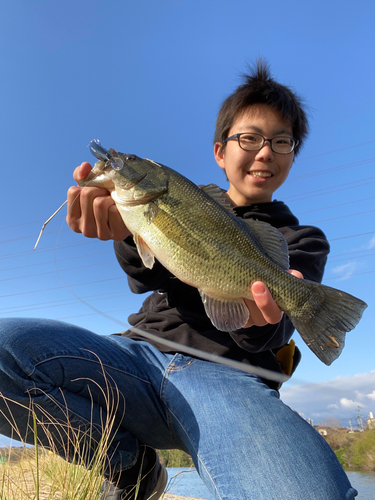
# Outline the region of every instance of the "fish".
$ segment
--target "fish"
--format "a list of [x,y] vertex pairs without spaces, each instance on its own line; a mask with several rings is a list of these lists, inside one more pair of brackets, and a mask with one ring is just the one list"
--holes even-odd
[[133,154],[119,153],[110,148],[107,155],[96,153],[100,158],[88,175],[80,182],[80,186],[93,186],[106,188],[110,192],[125,224],[131,233],[144,266],[151,269],[157,259],[178,279],[198,289],[207,315],[218,330],[229,332],[243,328],[249,319],[249,311],[243,298],[252,299],[251,284],[256,281],[261,281],[267,286],[279,307],[289,318],[305,343],[322,362],[329,366],[340,354],[344,346],[346,333],[355,328],[367,306],[365,302],[343,291],[305,279],[297,278],[288,272],[289,266],[288,248],[286,240],[278,230],[267,223],[251,219],[245,220],[235,217],[227,195],[214,184],[199,187],[190,180],[171,168],[149,159],[143,159]]

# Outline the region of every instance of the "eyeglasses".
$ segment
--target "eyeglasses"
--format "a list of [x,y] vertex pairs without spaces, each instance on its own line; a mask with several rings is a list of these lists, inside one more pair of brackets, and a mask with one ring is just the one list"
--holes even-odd
[[240,148],[246,151],[257,151],[263,148],[266,141],[270,142],[271,150],[274,152],[280,154],[290,154],[295,148],[298,145],[299,141],[291,137],[287,136],[276,136],[270,139],[268,139],[259,134],[255,133],[250,133],[241,133],[235,134],[229,137],[221,142],[224,144],[231,140],[237,139]]

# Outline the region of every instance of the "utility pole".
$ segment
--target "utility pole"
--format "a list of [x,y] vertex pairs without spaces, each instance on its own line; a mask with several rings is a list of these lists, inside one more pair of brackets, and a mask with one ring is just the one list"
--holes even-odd
[[360,432],[361,431],[365,430],[363,428],[363,424],[360,408],[360,406],[356,407],[358,408],[358,415],[359,413],[358,417],[356,417],[358,422],[359,428]]

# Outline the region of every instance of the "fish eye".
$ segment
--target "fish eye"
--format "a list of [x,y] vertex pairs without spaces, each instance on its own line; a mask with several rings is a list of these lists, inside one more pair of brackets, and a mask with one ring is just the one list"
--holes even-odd
[[125,161],[131,161],[135,160],[136,156],[135,158],[135,155],[126,155],[125,157]]

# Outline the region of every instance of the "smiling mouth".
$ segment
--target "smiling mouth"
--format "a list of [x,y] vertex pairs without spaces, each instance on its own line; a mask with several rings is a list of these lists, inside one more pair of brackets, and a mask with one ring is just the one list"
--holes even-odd
[[261,171],[251,171],[248,173],[254,177],[263,178],[267,178],[272,177],[273,174],[269,172]]

